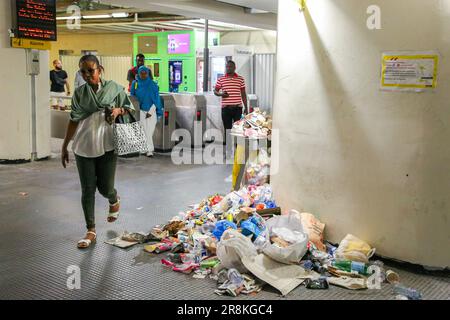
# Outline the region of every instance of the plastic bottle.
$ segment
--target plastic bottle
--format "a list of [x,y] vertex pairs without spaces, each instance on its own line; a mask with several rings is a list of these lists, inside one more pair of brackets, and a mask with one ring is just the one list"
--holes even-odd
[[370,264],[371,266],[375,266],[379,267],[380,271],[381,281],[384,282],[386,281],[386,272],[384,268],[384,263],[382,261],[378,260],[371,263]]
[[368,275],[368,265],[364,264],[364,263],[346,260],[337,260],[332,263],[332,266],[344,271],[349,272],[356,272],[363,275]]
[[236,285],[239,286],[244,282],[243,278],[239,272],[235,269],[229,269],[228,272],[228,278],[231,283]]
[[215,225],[212,223],[205,223],[201,228],[202,233],[204,234],[208,234],[213,232],[215,228]]
[[422,294],[418,291],[415,289],[406,287],[400,284],[398,284],[394,286],[394,291],[397,295],[401,295],[406,297],[410,300],[422,300]]
[[310,260],[304,260],[300,262],[300,266],[307,270],[313,270],[314,266],[315,267],[313,262]]
[[323,275],[324,274],[327,272],[327,268],[322,265],[319,261],[317,261],[313,263],[312,270],[313,270]]
[[261,234],[255,239],[254,244],[255,245],[257,249],[262,250],[267,242],[266,237]]
[[195,263],[199,264],[201,260],[203,255],[202,256],[203,247],[200,241],[197,241],[194,245],[193,252],[192,252],[195,257]]

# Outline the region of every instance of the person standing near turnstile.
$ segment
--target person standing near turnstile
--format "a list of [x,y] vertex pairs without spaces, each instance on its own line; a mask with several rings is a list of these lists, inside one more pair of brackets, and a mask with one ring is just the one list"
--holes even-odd
[[131,92],[131,86],[133,82],[134,81],[135,81],[137,77],[138,71],[140,67],[145,65],[145,58],[144,54],[140,53],[136,55],[136,66],[130,69],[127,74],[127,80],[129,83],[128,91]]
[[[218,80],[215,86],[214,94],[217,96],[222,97],[222,119],[225,131],[225,139],[230,130],[232,129],[233,123],[241,119],[243,112],[243,105],[247,111],[247,100],[246,87],[244,78],[236,73],[236,64],[231,60],[227,62],[226,69],[226,75],[218,79]],[[225,145],[226,140],[224,142]]]
[[132,83],[130,94],[138,99],[140,106],[140,120],[143,126],[146,135],[148,147],[147,157],[153,157],[154,147],[153,136],[157,122],[157,118],[160,119],[163,115],[163,110],[159,93],[159,88],[153,80],[151,70],[144,66],[141,66],[138,70],[137,79]]

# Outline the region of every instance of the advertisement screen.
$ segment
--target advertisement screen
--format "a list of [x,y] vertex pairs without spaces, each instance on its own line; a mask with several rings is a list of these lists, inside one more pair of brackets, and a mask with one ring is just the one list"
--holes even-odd
[[182,61],[170,61],[169,64],[169,76],[170,84],[179,85],[182,83]]
[[168,36],[168,53],[171,54],[186,54],[190,53],[190,34],[171,34],[169,35]]

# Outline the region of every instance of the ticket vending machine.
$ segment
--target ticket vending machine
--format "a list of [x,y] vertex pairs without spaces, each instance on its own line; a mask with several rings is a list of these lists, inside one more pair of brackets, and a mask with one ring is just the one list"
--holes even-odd
[[161,59],[146,59],[146,66],[152,71],[153,79],[158,86],[160,85],[161,79],[161,72],[160,74],[161,66],[162,62]]
[[183,77],[183,61],[177,60],[178,61],[171,60],[173,61],[169,61],[169,92],[174,93],[184,92],[183,91],[183,82],[184,84]]

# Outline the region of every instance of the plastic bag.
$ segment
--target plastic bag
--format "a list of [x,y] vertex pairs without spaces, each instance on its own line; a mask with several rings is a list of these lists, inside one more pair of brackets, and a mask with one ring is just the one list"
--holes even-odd
[[335,258],[339,260],[347,260],[359,262],[368,263],[370,258],[375,254],[375,248],[371,248],[369,244],[353,235],[348,234],[341,242],[338,248],[335,253]]
[[246,237],[236,230],[232,229],[229,229],[223,233],[221,240],[217,245],[217,256],[220,260],[223,266],[228,269],[235,268],[240,272],[245,274],[248,270],[241,262],[242,257],[247,257],[251,258],[257,255],[257,251],[251,240]]
[[244,206],[250,206],[251,202],[246,189],[244,188],[237,192],[232,192],[225,196],[220,202],[213,206],[213,213],[223,213],[231,211],[235,211]]
[[250,186],[248,187],[248,191],[250,194],[254,204],[255,205],[262,203],[274,202],[274,197],[273,193],[272,188],[269,184],[266,184],[262,186]]
[[223,234],[228,228],[237,229],[237,226],[232,222],[225,220],[223,220],[216,223],[215,228],[212,233],[218,240],[221,240],[221,238]]
[[267,229],[265,221],[260,215],[253,211],[252,216],[252,217],[240,223],[240,228],[242,229],[242,233],[244,236],[248,236],[252,235],[252,240],[254,240],[261,235],[266,237],[266,232],[265,232]]
[[309,241],[313,243],[319,251],[327,252],[326,247],[323,242],[324,241],[323,236],[325,225],[320,221],[312,214],[308,213],[300,213],[295,210],[291,210],[291,213],[295,213],[297,217],[301,220],[304,230],[308,235]]
[[300,220],[292,212],[289,215],[279,216],[269,219],[266,223],[270,236],[275,235],[274,230],[285,228],[290,229],[293,243],[283,248],[273,244],[269,244],[264,247],[263,252],[276,261],[287,264],[298,264],[307,251],[308,235],[303,231],[303,227]]
[[266,150],[261,149],[255,157],[249,159],[246,169],[245,175],[245,179],[246,185],[251,185],[260,186],[265,184],[268,182],[270,173],[270,158]]

